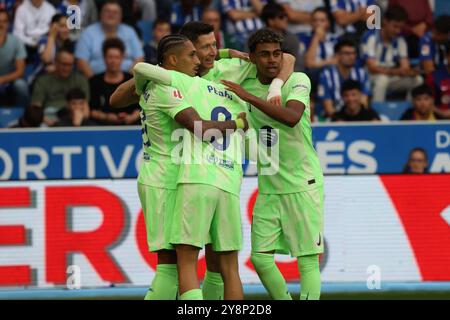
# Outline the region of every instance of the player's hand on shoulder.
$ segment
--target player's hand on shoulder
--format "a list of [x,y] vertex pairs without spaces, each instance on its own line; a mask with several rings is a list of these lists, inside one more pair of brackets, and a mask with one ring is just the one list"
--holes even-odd
[[239,51],[234,49],[229,49],[229,54],[231,58],[238,58],[245,61],[249,62],[250,61],[249,54],[244,52]]

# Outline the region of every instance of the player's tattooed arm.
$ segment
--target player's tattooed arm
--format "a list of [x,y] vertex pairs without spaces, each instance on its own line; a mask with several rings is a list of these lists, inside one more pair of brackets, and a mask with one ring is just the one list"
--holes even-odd
[[272,82],[269,88],[269,94],[266,100],[278,106],[281,106],[281,89],[284,83],[287,81],[294,71],[296,59],[293,55],[287,53],[283,53],[283,63],[280,71],[278,75]]
[[114,108],[124,108],[130,105],[135,104],[139,102],[139,96],[135,92],[135,83],[134,79],[131,79],[118,86],[110,98],[110,106]]
[[243,100],[249,103],[257,108],[263,112],[270,117],[290,127],[294,127],[300,120],[303,114],[305,109],[305,105],[301,102],[296,100],[290,100],[286,102],[286,107],[282,108],[278,107],[272,103],[259,98],[250,93],[243,88],[239,85],[230,81],[222,80],[221,82],[225,85],[227,89],[233,92],[237,95]]
[[228,131],[234,131],[240,129],[244,130],[244,131],[248,130],[248,123],[245,112],[238,115],[237,120],[221,121],[211,121],[202,119],[195,109],[191,107],[181,111],[175,116],[175,120],[181,125],[196,135],[196,136],[205,141],[210,141],[218,131],[224,136]]

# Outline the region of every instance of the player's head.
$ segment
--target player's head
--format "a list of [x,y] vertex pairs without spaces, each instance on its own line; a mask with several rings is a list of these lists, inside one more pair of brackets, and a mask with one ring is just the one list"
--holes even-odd
[[213,68],[214,66],[215,59],[217,55],[217,42],[214,33],[214,26],[201,22],[188,22],[180,29],[179,33],[185,36],[192,42],[196,49],[201,64],[200,68],[201,68],[200,72]]
[[433,33],[433,40],[439,43],[445,43],[449,40],[450,34],[450,16],[448,15],[442,15],[437,18],[434,22]]
[[338,40],[340,41],[335,45],[334,50],[338,60],[338,63],[346,68],[351,68],[356,64],[357,60],[357,46],[352,40],[343,38],[345,39]]
[[432,89],[428,85],[424,84],[413,89],[412,92],[414,110],[423,117],[429,116],[433,111],[434,105],[434,101]]
[[389,39],[395,38],[401,34],[405,26],[408,19],[408,14],[404,8],[397,5],[395,5],[388,8],[384,16],[382,28]]
[[408,158],[408,161],[404,168],[404,173],[421,174],[426,173],[427,171],[428,163],[428,159],[427,152],[422,148],[418,147],[411,150],[411,151]]
[[362,105],[361,106],[362,95],[361,86],[360,82],[353,80],[346,80],[342,85],[341,91],[341,95],[344,103],[346,107],[350,110],[355,111],[360,110]]
[[281,47],[283,40],[282,35],[274,30],[269,28],[263,28],[252,34],[248,40],[248,46],[250,50],[250,60],[257,66],[258,75],[268,79],[273,79],[279,74],[282,65],[283,53]]
[[200,61],[197,55],[195,47],[187,37],[179,34],[172,34],[174,35],[169,35],[162,38],[158,45],[157,53],[158,59],[158,64],[169,70],[175,70],[186,74],[190,76],[194,76],[197,74],[200,63]]

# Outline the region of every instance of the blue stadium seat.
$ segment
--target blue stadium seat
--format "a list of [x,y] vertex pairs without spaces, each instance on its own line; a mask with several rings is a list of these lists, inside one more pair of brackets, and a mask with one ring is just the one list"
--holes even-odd
[[395,121],[400,119],[404,112],[408,109],[412,107],[411,103],[410,102],[406,102],[391,101],[393,102],[386,101],[388,102],[372,103],[371,107],[376,111],[377,111],[380,116],[380,117],[389,119],[391,121]]
[[6,107],[0,106],[0,128],[5,128],[10,126],[11,125],[21,117],[24,111],[24,108],[20,107]]
[[148,43],[152,40],[152,29],[153,23],[152,21],[140,20],[137,24],[138,27],[141,32],[141,37],[144,44],[144,45]]

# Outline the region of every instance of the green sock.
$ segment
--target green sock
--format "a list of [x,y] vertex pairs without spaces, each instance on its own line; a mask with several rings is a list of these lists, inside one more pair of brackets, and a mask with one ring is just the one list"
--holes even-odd
[[186,292],[180,296],[180,300],[203,300],[202,291],[201,289],[193,289]]
[[145,300],[175,300],[177,296],[178,290],[178,279],[177,268],[176,264],[158,264],[152,283],[144,299]]
[[205,276],[203,283],[202,290],[204,300],[224,300],[224,286],[222,278],[220,273],[212,272],[207,270]]
[[266,289],[274,300],[293,300],[289,293],[287,287],[285,280],[275,263],[274,256],[273,254],[259,253],[251,253],[251,260],[256,270],[261,281]]
[[301,275],[301,291],[300,300],[319,300],[321,291],[321,279],[319,263],[319,259],[318,255],[311,255],[307,256],[303,256],[298,258],[298,263],[299,271]]

